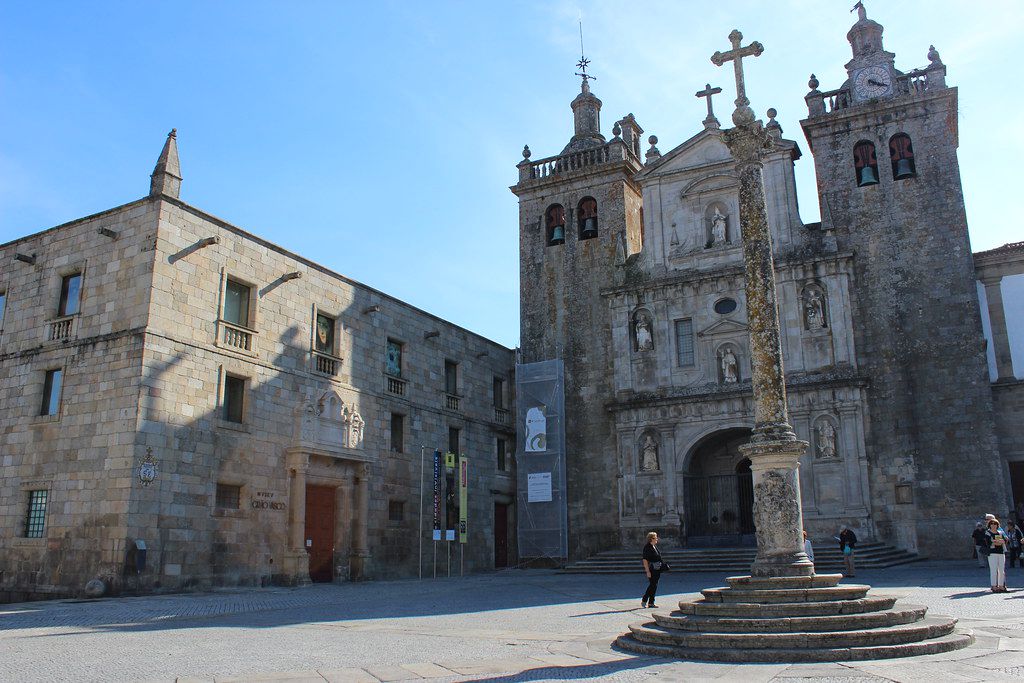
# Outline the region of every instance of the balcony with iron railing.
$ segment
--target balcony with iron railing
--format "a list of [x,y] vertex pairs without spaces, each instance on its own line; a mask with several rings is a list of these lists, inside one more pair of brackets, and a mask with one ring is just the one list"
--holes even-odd
[[[920,96],[926,92],[945,88],[945,66],[940,63],[921,69],[916,69],[904,74],[897,74],[893,82],[893,96]],[[811,82],[812,90],[805,96],[809,117],[817,117],[851,108],[854,104],[850,88],[843,88],[823,92],[817,90],[817,80],[812,76]]]
[[245,327],[231,323],[221,319],[218,323],[220,330],[217,341],[217,345],[223,347],[249,354],[254,353],[255,346],[254,343],[256,332]]
[[74,324],[75,316],[65,316],[48,322],[47,337],[48,341],[65,341],[71,339],[74,329]]

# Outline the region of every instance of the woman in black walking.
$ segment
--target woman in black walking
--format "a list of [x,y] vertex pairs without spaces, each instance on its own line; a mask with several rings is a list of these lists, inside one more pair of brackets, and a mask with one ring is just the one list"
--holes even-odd
[[641,608],[657,608],[655,598],[663,562],[661,555],[657,548],[659,540],[657,532],[649,532],[646,537],[647,542],[643,549],[642,559],[645,572],[649,580],[649,584],[642,598]]

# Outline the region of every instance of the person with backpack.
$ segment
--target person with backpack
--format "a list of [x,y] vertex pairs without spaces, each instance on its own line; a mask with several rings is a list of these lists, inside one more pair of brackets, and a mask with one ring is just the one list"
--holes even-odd
[[975,530],[971,533],[974,544],[974,557],[977,559],[979,567],[987,567],[987,554],[984,550],[986,543],[986,530],[983,522],[977,522]]
[[848,527],[843,526],[838,538],[840,550],[842,552],[845,569],[845,576],[850,577],[855,577],[854,551],[857,541],[856,534]]

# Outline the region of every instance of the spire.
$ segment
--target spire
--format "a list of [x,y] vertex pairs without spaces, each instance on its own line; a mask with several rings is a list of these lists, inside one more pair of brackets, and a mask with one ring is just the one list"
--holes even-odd
[[178,198],[180,193],[181,176],[176,139],[176,129],[172,129],[168,135],[151,177],[151,183],[150,196],[163,195]]
[[582,80],[580,93],[570,104],[574,114],[574,135],[567,146],[563,149],[562,154],[601,145],[607,141],[600,131],[600,112],[602,101],[592,94],[588,81],[597,79],[586,72],[591,60],[586,58],[583,48],[582,23],[582,18],[580,22],[581,57],[576,66],[580,71],[576,73]]
[[866,9],[862,1],[858,1],[851,11],[857,10],[858,20],[848,32],[847,37],[852,46],[854,59],[883,52],[882,39],[883,28],[881,24],[867,18]]

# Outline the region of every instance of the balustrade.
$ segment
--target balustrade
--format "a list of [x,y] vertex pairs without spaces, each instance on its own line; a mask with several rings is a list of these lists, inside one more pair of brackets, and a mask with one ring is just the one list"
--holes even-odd
[[223,334],[222,339],[224,345],[247,352],[252,352],[252,341],[253,333],[250,331],[222,320]]
[[340,366],[340,359],[330,355],[318,352],[314,352],[315,370],[320,373],[332,376],[337,376]]
[[406,389],[407,381],[393,376],[385,375],[386,383],[386,392],[399,396],[404,396],[406,393]]
[[558,156],[550,157],[533,162],[528,162],[527,172],[524,179],[538,179],[567,173],[616,160],[623,159],[626,152],[626,146],[620,141]]
[[456,395],[450,394],[445,394],[445,405],[446,409],[456,411],[460,410],[460,397]]
[[502,424],[508,424],[509,418],[509,410],[504,408],[494,407],[494,418],[495,422]]
[[71,338],[74,317],[66,317],[51,322],[49,332],[49,341],[63,341]]

